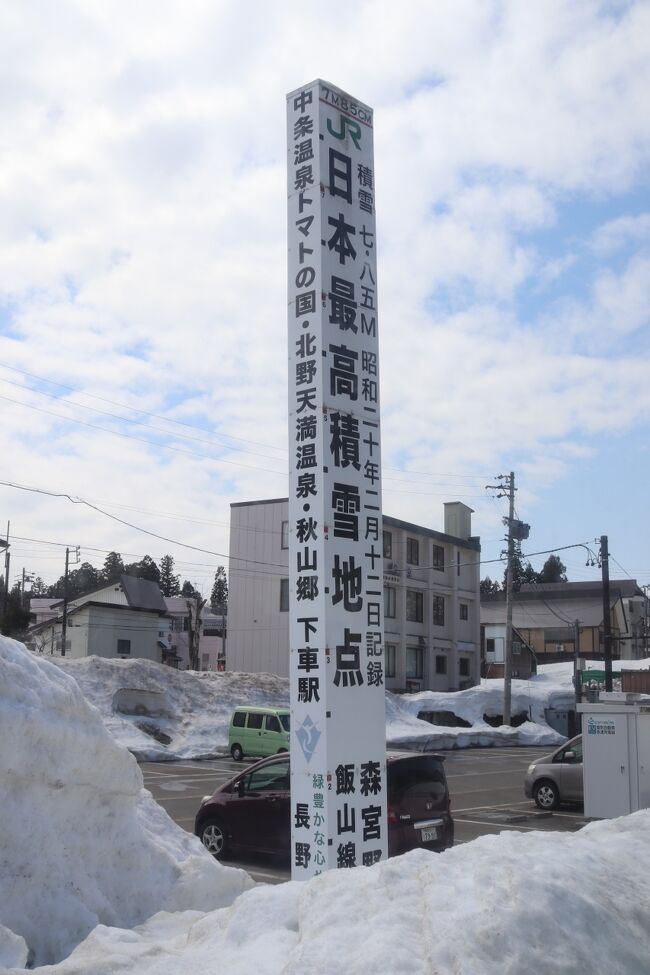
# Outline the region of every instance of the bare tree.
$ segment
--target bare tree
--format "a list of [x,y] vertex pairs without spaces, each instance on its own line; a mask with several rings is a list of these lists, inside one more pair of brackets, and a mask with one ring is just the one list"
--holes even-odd
[[206,602],[198,593],[192,598],[187,598],[186,603],[188,610],[188,641],[189,663],[190,669],[197,671],[200,669],[199,660],[199,653],[202,624],[201,617],[201,612]]

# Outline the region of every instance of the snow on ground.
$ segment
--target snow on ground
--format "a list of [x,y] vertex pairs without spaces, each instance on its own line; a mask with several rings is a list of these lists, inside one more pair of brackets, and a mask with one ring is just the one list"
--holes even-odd
[[[479,685],[459,692],[445,692],[427,691],[403,695],[387,695],[388,734],[391,744],[429,749],[498,745],[559,745],[566,739],[550,727],[545,720],[545,708],[568,709],[575,701],[571,663],[541,665],[538,675],[527,681],[513,680],[511,686],[511,715],[526,714],[527,720],[516,728],[508,726],[492,727],[484,718],[503,714],[503,679],[483,679]],[[469,723],[470,727],[453,727],[435,726],[417,719],[417,714],[424,711],[448,711]]]
[[[289,706],[289,681],[271,674],[226,673],[178,671],[144,659],[121,660],[93,657],[78,659],[48,658],[76,680],[86,698],[97,707],[110,734],[142,760],[197,759],[210,757],[227,750],[229,721],[235,707],[242,704]],[[565,739],[545,722],[545,708],[564,710],[573,708],[572,662],[541,665],[538,674],[527,681],[512,680],[512,715],[525,714],[528,720],[514,729],[508,726],[492,727],[484,718],[503,714],[503,679],[483,679],[479,685],[460,692],[425,691],[413,694],[386,694],[386,733],[388,745],[423,750],[502,745],[556,746]],[[417,719],[422,712],[451,712],[468,723],[470,727],[447,727]],[[648,666],[648,660],[624,662],[626,666]],[[603,663],[596,660],[587,664],[590,669],[602,669]]]
[[650,942],[650,811],[589,825],[577,833],[511,831],[484,837],[436,855],[422,850],[367,868],[329,873],[310,881],[252,887],[241,871],[215,864],[195,840],[177,827],[143,790],[135,759],[112,739],[68,675],[11,641],[0,637],[0,771],[3,777],[3,829],[0,833],[0,965],[4,973],[24,972],[29,959],[47,975],[176,975],[180,972],[282,975],[520,975],[532,971],[562,975],[639,975],[647,970]]
[[28,947],[38,965],[64,958],[98,924],[131,927],[161,910],[211,909],[229,904],[252,883],[243,871],[226,869],[211,859],[198,840],[174,824],[143,787],[142,775],[136,761],[106,730],[97,711],[88,704],[75,681],[52,663],[35,657],[20,644],[0,636],[0,780],[2,784],[2,827],[0,831],[0,964],[25,964]]
[[281,975],[511,975],[535,972],[568,975],[639,975],[646,972],[650,947],[650,877],[645,867],[650,851],[650,813],[644,811],[623,819],[590,825],[577,834],[508,832],[482,838],[438,855],[419,850],[372,867],[326,874],[311,881],[257,888],[242,895],[231,908],[204,914],[158,915],[131,933],[99,927],[68,960],[51,970],[51,975],[114,975],[146,972],[150,975],[177,975],[181,972]]
[[[289,681],[270,674],[226,673],[179,671],[143,659],[119,660],[91,657],[83,659],[50,658],[68,674],[74,677],[87,699],[99,709],[106,727],[115,738],[142,760],[206,758],[225,751],[228,743],[228,725],[234,708],[240,704],[289,705]],[[542,665],[539,675],[527,681],[512,681],[512,714],[525,713],[529,719],[518,728],[490,726],[483,717],[503,714],[503,679],[483,680],[479,686],[458,692],[422,692],[414,694],[386,694],[386,732],[388,745],[420,749],[436,749],[513,744],[558,746],[564,739],[545,722],[544,708],[568,709],[574,701],[571,663]],[[468,722],[470,727],[435,726],[417,718],[421,711],[449,711]]]
[[[50,658],[68,674],[74,677],[88,701],[97,707],[107,728],[115,739],[143,760],[207,758],[227,748],[229,719],[235,707],[243,703],[265,705],[289,705],[289,681],[270,674],[252,674],[180,671],[144,659],[118,660],[92,656],[84,659]],[[154,733],[170,739],[168,743],[155,739]]]

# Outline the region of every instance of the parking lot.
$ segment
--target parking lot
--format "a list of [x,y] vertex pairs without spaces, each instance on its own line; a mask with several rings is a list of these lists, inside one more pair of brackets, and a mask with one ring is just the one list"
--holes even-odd
[[[542,812],[523,794],[523,781],[527,765],[549,752],[549,747],[535,748],[499,748],[456,750],[443,753],[455,825],[455,844],[464,843],[486,834],[496,834],[504,830],[546,830],[575,831],[585,824],[581,808],[566,806],[552,812]],[[196,812],[203,796],[211,794],[217,786],[242,770],[244,766],[225,756],[208,762],[141,763],[145,785],[177,824],[192,833]],[[228,859],[229,864],[243,867],[258,881],[276,883],[286,880],[291,875],[288,866],[269,857]]]

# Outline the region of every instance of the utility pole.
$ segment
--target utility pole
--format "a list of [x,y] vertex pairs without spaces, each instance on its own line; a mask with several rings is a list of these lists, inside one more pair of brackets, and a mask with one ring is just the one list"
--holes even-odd
[[511,692],[512,670],[512,613],[513,591],[513,566],[515,550],[515,537],[522,537],[521,527],[529,527],[515,521],[514,512],[515,476],[513,471],[508,475],[498,475],[497,479],[505,483],[498,485],[489,485],[486,489],[493,489],[498,491],[497,497],[509,497],[509,513],[508,518],[504,520],[508,526],[507,545],[506,593],[506,626],[504,660],[504,687],[503,724],[509,726],[511,722]]
[[579,620],[574,620],[574,683],[576,710],[576,720],[579,721],[579,713],[576,708],[581,702],[581,675],[579,651],[580,647],[580,634],[581,628]]
[[9,540],[10,523],[8,520],[7,527],[7,532],[5,550],[5,573],[4,577],[5,583],[3,601],[3,614],[7,611],[9,587],[9,573],[10,563]]
[[65,571],[64,576],[64,591],[63,602],[62,625],[62,656],[65,656],[66,650],[67,620],[68,590],[69,555],[70,551],[71,550],[66,547]]
[[612,645],[610,611],[609,563],[608,544],[608,535],[603,535],[600,539],[600,554],[602,578],[603,613],[603,644],[605,671],[605,692],[612,692]]

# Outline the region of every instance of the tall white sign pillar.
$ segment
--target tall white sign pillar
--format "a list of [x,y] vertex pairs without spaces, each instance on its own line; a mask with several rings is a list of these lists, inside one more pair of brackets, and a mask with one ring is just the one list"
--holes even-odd
[[382,536],[377,292],[372,109],[331,85],[317,80],[287,95],[289,279],[289,406],[290,484],[289,512],[292,877],[304,879],[328,869],[370,865],[387,855],[384,662],[382,630]]

